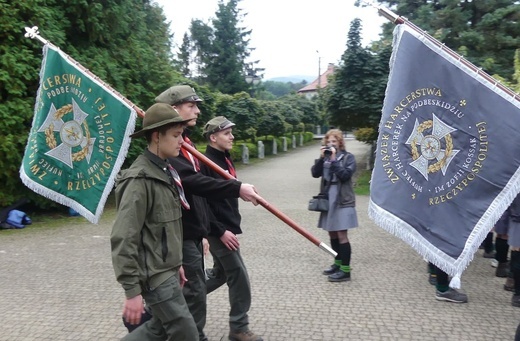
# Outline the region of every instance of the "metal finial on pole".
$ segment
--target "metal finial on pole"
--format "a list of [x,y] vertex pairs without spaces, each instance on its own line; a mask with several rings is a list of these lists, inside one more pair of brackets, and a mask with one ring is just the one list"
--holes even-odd
[[391,11],[387,8],[380,6],[375,7],[377,8],[379,14],[389,20],[396,25],[404,23],[405,21],[404,19],[395,13]]
[[361,0],[360,2],[367,6],[370,6],[376,9],[377,9],[379,14],[393,23],[397,25],[397,24],[401,24],[405,22],[406,20],[390,10],[388,8],[374,4],[374,2],[367,0]]
[[33,38],[35,38],[42,42],[42,43],[47,44],[50,42],[39,35],[38,27],[36,26],[31,27],[33,28],[25,27],[25,30],[26,32],[24,36],[27,38],[35,39]]
[[[123,96],[109,85],[100,79],[94,74],[89,70],[84,67],[78,62],[68,55],[64,53],[64,58],[68,59],[72,63],[84,72],[92,77],[101,83],[113,93],[115,94],[122,100],[132,107],[140,117],[144,117],[145,112],[126,98]],[[40,36],[37,25],[32,27],[33,28],[25,27],[26,34],[24,35],[26,38],[37,39],[45,45],[50,45],[54,47],[59,50],[61,49],[56,46],[49,41]]]

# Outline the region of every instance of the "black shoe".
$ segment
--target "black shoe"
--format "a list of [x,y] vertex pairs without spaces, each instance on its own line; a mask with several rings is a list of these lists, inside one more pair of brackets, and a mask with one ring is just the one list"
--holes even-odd
[[328,281],[333,282],[337,282],[350,281],[350,272],[347,273],[340,270],[328,276]]
[[466,303],[468,302],[468,298],[466,294],[458,291],[458,290],[451,288],[450,287],[447,291],[443,292],[436,290],[436,299],[440,301],[446,301],[456,303]]
[[322,273],[324,275],[331,275],[339,271],[340,271],[340,267],[338,265],[334,264],[330,266],[329,269],[324,270]]

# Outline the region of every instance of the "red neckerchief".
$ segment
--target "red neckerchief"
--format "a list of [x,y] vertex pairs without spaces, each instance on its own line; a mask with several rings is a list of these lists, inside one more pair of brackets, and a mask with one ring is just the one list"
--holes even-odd
[[235,178],[237,178],[237,175],[234,167],[231,161],[228,157],[225,157],[225,160],[227,164],[229,173]]
[[167,165],[168,169],[172,177],[173,182],[176,187],[177,187],[179,195],[179,198],[182,205],[185,210],[190,210],[190,206],[185,196],[184,190],[182,184],[182,182],[179,175],[175,169],[169,164]]

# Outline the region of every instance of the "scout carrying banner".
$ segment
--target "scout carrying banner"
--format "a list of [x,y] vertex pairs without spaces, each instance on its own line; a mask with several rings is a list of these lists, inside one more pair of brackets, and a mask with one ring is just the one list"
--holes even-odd
[[391,69],[379,129],[375,166],[372,176],[369,215],[377,224],[405,241],[426,259],[454,277],[453,287],[460,286],[460,275],[467,266],[484,238],[520,190],[520,105],[519,101],[474,70],[440,46],[433,43],[422,34],[403,24],[395,27],[393,52],[390,63]]
[[43,48],[43,59],[33,121],[20,171],[21,180],[30,189],[43,196],[74,209],[91,222],[97,223],[101,215],[106,200],[112,189],[116,175],[121,167],[127,153],[130,142],[129,135],[134,131],[136,111],[119,98],[89,72],[72,62],[68,56],[51,44],[45,44]]

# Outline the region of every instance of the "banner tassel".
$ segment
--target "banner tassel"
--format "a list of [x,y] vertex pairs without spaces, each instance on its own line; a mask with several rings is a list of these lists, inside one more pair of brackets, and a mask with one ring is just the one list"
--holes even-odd
[[450,288],[459,289],[461,288],[461,274],[455,274],[457,275],[453,276],[449,284],[449,286]]

